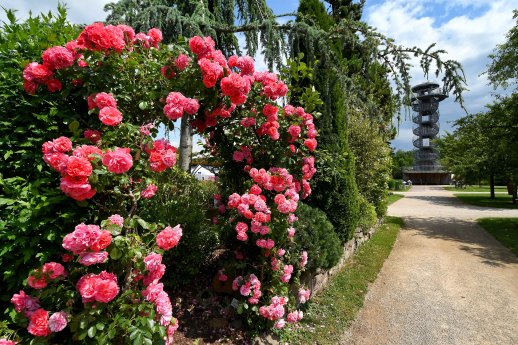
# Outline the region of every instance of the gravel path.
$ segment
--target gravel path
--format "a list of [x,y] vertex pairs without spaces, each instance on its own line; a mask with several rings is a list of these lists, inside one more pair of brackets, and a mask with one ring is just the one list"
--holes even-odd
[[403,198],[389,207],[389,215],[404,217],[406,227],[401,230],[393,250],[384,265],[376,281],[370,286],[364,305],[356,320],[344,336],[342,344],[373,345],[469,344],[518,345],[518,258],[475,223],[474,219],[485,217],[518,217],[518,210],[500,209],[490,209],[463,204],[449,192],[435,186],[414,186]]

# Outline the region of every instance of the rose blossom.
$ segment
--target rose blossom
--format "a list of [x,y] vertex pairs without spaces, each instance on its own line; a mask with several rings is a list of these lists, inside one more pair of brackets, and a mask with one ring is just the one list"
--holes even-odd
[[0,345],[16,345],[17,343],[13,341],[9,340],[8,340],[5,338],[1,338],[0,341]]
[[103,165],[105,165],[110,172],[117,174],[121,174],[128,171],[133,165],[133,160],[129,148],[116,148],[115,150],[106,152],[102,160]]
[[66,170],[66,174],[71,177],[78,178],[85,178],[90,176],[93,170],[91,163],[88,159],[81,157],[73,156],[68,158]]
[[175,62],[175,64],[177,68],[179,71],[183,71],[188,66],[191,61],[191,58],[186,55],[182,53],[180,53]]
[[95,105],[100,109],[102,109],[106,107],[111,107],[115,108],[117,107],[117,103],[115,99],[112,94],[104,93],[106,92],[102,92],[97,94],[96,93],[94,100]]
[[67,325],[67,313],[63,311],[59,312],[58,312],[51,315],[48,321],[49,328],[51,332],[59,332],[63,330]]
[[119,292],[119,288],[116,282],[115,282],[111,280],[102,280],[97,284],[96,288],[95,297],[94,297],[96,301],[104,303],[107,303],[114,299]]
[[116,225],[120,227],[122,227],[123,226],[124,218],[121,216],[117,214],[111,215],[113,216],[108,217],[108,221],[112,224]]
[[104,124],[108,126],[117,126],[122,120],[122,115],[120,111],[116,108],[114,107],[105,107],[100,110],[99,115],[99,120]]
[[79,263],[85,266],[90,266],[95,264],[104,263],[108,258],[108,252],[104,251],[100,251],[102,252],[83,252],[79,254],[80,258]]
[[20,290],[19,294],[14,294],[11,299],[11,303],[15,306],[15,310],[18,312],[24,312],[24,315],[28,317],[35,311],[40,308],[39,302],[37,298],[33,298],[25,293],[23,290]]
[[182,230],[179,224],[173,228],[168,226],[157,235],[156,240],[157,245],[161,248],[165,250],[169,250],[177,245],[182,235]]
[[42,268],[42,272],[47,275],[51,279],[56,279],[60,277],[61,276],[65,276],[65,271],[64,267],[60,264],[55,262],[48,262],[50,263],[45,263]]
[[99,131],[90,129],[86,129],[84,132],[84,137],[89,140],[92,144],[96,144],[101,138],[101,134]]
[[[28,278],[28,285],[35,289],[41,289],[45,288],[48,284],[45,275],[42,274],[40,270],[36,269],[38,270],[34,270]],[[39,275],[39,277],[34,276],[33,273],[37,275]]]
[[158,189],[156,185],[152,184],[151,184],[147,186],[141,193],[142,198],[148,199],[154,196]]
[[43,337],[50,335],[51,331],[49,327],[48,320],[48,312],[43,309],[37,309],[31,316],[29,322],[28,328],[28,332],[34,336]]

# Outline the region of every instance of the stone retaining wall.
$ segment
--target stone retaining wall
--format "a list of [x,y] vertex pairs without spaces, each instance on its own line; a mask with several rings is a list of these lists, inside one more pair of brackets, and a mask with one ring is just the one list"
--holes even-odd
[[[350,241],[346,242],[343,248],[343,253],[339,261],[335,266],[328,270],[317,269],[316,271],[310,272],[306,272],[301,278],[301,283],[311,289],[311,297],[326,287],[330,278],[340,271],[340,270],[361,245],[370,239],[382,223],[383,219],[379,219],[376,225],[366,231],[363,231],[358,228],[355,233],[353,238]],[[272,334],[266,334],[256,337],[252,342],[253,345],[279,345],[280,343],[278,337]]]
[[311,296],[312,296],[322,290],[327,285],[329,278],[336,274],[344,265],[347,261],[364,242],[368,241],[379,227],[382,222],[381,218],[376,225],[366,231],[362,231],[362,229],[357,229],[352,239],[345,243],[343,249],[343,253],[339,261],[335,266],[328,270],[318,269],[312,272],[306,272],[301,278],[301,282],[311,290]]

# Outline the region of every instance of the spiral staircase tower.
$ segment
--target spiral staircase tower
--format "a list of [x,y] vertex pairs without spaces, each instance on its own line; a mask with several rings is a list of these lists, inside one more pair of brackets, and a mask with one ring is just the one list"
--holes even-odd
[[411,105],[414,112],[412,119],[414,124],[413,129],[414,139],[413,137],[414,155],[414,166],[407,170],[406,175],[417,184],[444,184],[448,179],[447,174],[438,163],[439,154],[434,144],[433,140],[437,138],[439,133],[439,103],[449,96],[441,90],[438,83],[431,82],[427,82],[412,87],[412,92]]
[[433,139],[437,138],[439,131],[439,103],[449,96],[444,94],[437,83],[428,82],[412,87],[413,95],[412,100],[412,109],[416,112],[412,119],[415,124],[413,130],[414,135],[413,144],[415,148],[414,155],[414,171],[432,171],[440,169],[438,163],[438,153],[434,146]]

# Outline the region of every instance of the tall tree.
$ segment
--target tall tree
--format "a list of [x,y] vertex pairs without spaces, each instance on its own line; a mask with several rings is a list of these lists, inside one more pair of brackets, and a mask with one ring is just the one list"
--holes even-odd
[[491,84],[493,85],[495,89],[500,86],[501,87],[506,88],[511,85],[516,85],[518,88],[518,10],[514,10],[513,18],[517,21],[514,27],[510,29],[506,36],[507,39],[505,43],[496,46],[493,53],[489,56],[492,60],[488,67],[487,73]]

